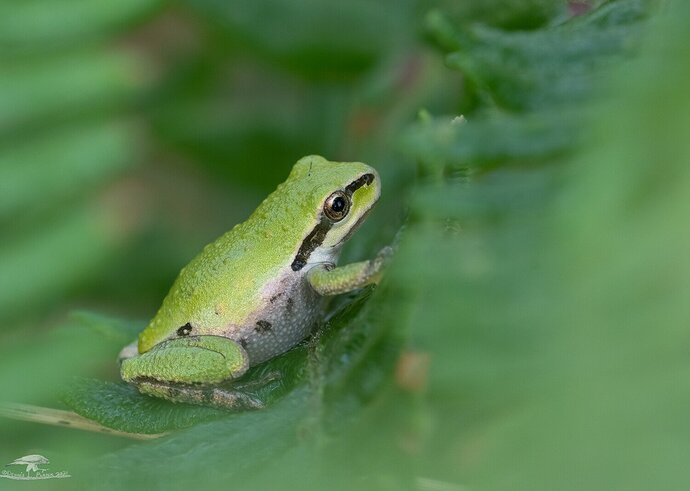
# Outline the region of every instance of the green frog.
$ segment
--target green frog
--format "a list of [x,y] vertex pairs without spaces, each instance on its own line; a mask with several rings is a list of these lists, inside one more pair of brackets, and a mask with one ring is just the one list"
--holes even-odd
[[172,401],[229,408],[261,406],[227,383],[241,378],[249,368],[283,353],[305,339],[320,316],[323,297],[348,292],[379,281],[384,260],[391,252],[387,247],[374,259],[336,266],[343,245],[367,217],[379,198],[381,190],[380,177],[374,168],[360,162],[331,162],[319,156],[306,156],[295,164],[286,181],[265,199],[246,221],[237,225],[209,245],[180,272],[157,313],[134,343],[124,348],[121,357],[121,379],[136,386],[140,392]]

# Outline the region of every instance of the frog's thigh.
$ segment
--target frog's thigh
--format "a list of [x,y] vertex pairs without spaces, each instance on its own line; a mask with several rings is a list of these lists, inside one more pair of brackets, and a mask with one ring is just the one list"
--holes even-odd
[[335,295],[351,291],[379,281],[381,274],[381,261],[376,259],[353,263],[343,266],[330,269],[323,265],[319,265],[312,268],[307,274],[307,279],[315,291],[321,295]]
[[206,384],[217,384],[226,380],[240,378],[249,368],[249,360],[246,350],[238,343],[222,336],[190,336],[166,341],[137,357],[123,360],[121,367],[122,380],[140,385],[143,381],[164,384],[168,383],[181,384],[201,383]]

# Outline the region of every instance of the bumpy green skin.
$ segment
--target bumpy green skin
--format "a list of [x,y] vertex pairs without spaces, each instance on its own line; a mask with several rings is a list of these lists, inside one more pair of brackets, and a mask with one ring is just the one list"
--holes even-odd
[[[137,354],[132,354],[129,346],[123,350],[121,372],[123,380],[136,385],[141,392],[173,401],[227,407],[259,408],[262,403],[245,394],[216,386],[223,382],[241,377],[251,365],[279,354],[294,345],[306,335],[321,296],[343,293],[379,280],[383,257],[334,269],[340,248],[364,219],[380,195],[379,177],[374,169],[364,164],[330,162],[318,156],[308,156],[296,163],[286,181],[264,200],[247,221],[238,225],[209,245],[181,271],[158,312],[139,337]],[[329,222],[324,214],[324,202],[334,191],[350,193],[352,205],[345,220]],[[328,231],[319,238],[304,268],[294,270],[294,260],[325,222]],[[185,325],[190,332],[180,332]]]

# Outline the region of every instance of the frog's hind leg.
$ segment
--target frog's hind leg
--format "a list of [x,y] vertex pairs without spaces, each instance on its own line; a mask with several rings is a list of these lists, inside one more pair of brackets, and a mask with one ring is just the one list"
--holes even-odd
[[134,384],[142,393],[167,399],[175,402],[207,405],[226,408],[261,408],[263,404],[251,396],[234,388],[226,389],[218,384],[236,380],[244,374],[249,367],[249,360],[246,350],[238,343],[225,337],[206,335],[177,338],[162,342],[150,350],[138,356],[122,360],[121,369],[121,376],[124,381]]

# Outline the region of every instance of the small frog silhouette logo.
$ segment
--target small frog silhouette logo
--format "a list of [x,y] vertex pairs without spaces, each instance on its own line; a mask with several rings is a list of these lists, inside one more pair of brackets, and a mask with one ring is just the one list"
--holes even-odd
[[32,454],[19,458],[8,464],[5,466],[14,465],[26,465],[26,472],[28,473],[32,471],[37,472],[40,468],[37,466],[40,464],[48,464],[50,460],[41,455],[37,454]]
[[25,470],[19,472],[15,472],[4,470],[0,473],[0,477],[16,480],[26,480],[49,479],[72,477],[65,471],[51,472],[46,469],[38,466],[41,465],[46,465],[50,463],[49,459],[42,455],[38,454],[31,454],[16,459],[12,462],[5,464],[5,467],[12,466],[26,466]]

